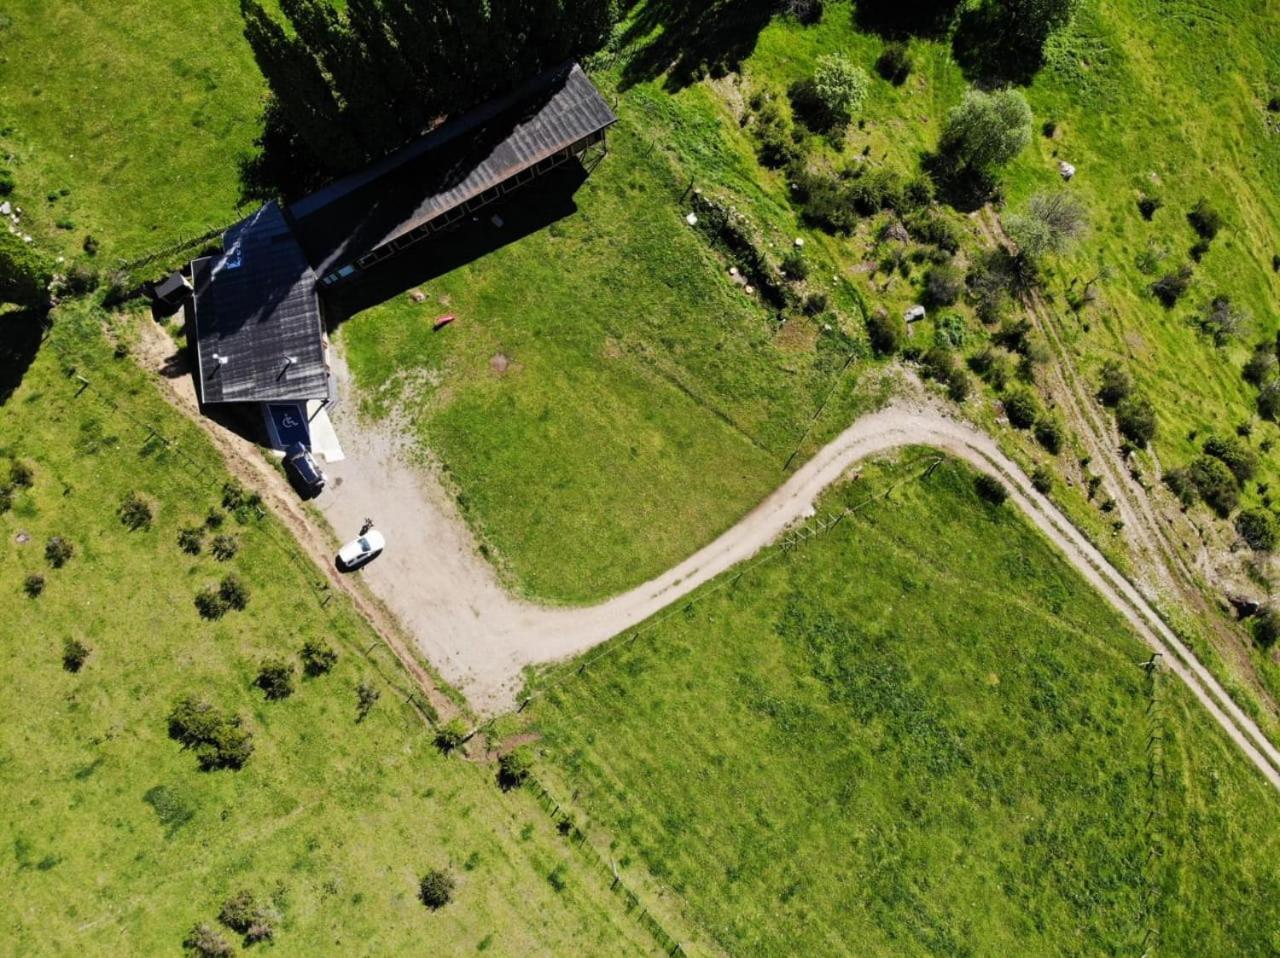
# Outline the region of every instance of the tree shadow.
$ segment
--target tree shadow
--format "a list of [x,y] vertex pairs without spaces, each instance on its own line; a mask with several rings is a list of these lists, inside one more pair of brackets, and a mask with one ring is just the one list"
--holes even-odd
[[996,5],[985,5],[965,10],[961,15],[953,37],[953,55],[965,78],[971,83],[988,88],[1029,84],[1043,65],[1043,48],[1047,35],[1024,29],[1011,29],[1010,24],[1002,20]]
[[38,352],[43,335],[45,314],[41,311],[28,309],[15,311],[0,315],[0,405],[4,405],[19,387]]
[[949,158],[939,153],[928,153],[921,156],[921,166],[934,182],[937,198],[959,212],[972,213],[989,204],[999,205],[1004,199],[999,183],[989,173],[956,166]]
[[326,321],[332,330],[352,316],[470,263],[572,215],[578,209],[573,197],[586,179],[589,170],[575,161],[548,172],[531,183],[482,208],[448,232],[433,235],[400,254],[372,267],[358,277],[336,288],[324,291]]
[[719,77],[737,71],[743,61],[754,51],[758,36],[777,11],[777,4],[771,0],[709,0],[705,3],[692,3],[687,0],[652,0],[637,13],[623,37],[624,46],[639,43],[661,27],[661,34],[639,49],[625,66],[622,75],[623,88],[667,74],[665,85],[672,93],[706,76]]
[[859,30],[876,34],[889,39],[904,39],[908,37],[936,38],[945,35],[953,23],[959,5],[959,0],[857,0],[853,13],[854,22]]

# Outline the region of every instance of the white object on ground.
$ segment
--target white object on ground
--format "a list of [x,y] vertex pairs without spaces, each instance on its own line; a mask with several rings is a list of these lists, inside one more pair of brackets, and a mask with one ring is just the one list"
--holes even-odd
[[1076,174],[1076,167],[1067,161],[1064,160],[1059,163],[1059,172],[1063,179],[1068,181]]
[[698,218],[696,214],[690,211],[685,218],[688,225],[693,226],[697,224]]
[[908,323],[912,323],[924,319],[926,315],[926,311],[923,305],[917,304],[908,308],[904,313],[904,320]]

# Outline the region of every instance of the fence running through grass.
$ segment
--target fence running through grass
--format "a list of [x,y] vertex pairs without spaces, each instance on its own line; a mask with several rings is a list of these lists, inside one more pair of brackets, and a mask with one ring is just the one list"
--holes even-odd
[[1161,660],[1160,653],[1153,653],[1150,659],[1141,665],[1146,673],[1145,690],[1148,701],[1146,711],[1148,734],[1146,742],[1147,768],[1147,787],[1149,792],[1150,808],[1146,819],[1139,827],[1139,832],[1146,837],[1149,847],[1143,863],[1143,895],[1138,918],[1141,933],[1140,954],[1145,958],[1154,954],[1159,941],[1159,929],[1154,919],[1161,878],[1160,864],[1164,857],[1165,850],[1161,826],[1164,815],[1161,784],[1166,780],[1167,771],[1165,757],[1166,726],[1160,689]]

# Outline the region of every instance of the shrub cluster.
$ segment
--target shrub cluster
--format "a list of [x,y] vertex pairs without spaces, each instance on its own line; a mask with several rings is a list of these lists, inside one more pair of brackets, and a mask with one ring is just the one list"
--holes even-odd
[[738,265],[743,274],[759,291],[762,298],[777,309],[785,306],[788,299],[785,280],[781,272],[770,260],[757,243],[754,231],[748,220],[734,209],[699,193],[694,193],[693,205],[698,217],[697,228],[716,246]]
[[1238,533],[1254,551],[1269,552],[1274,550],[1277,540],[1277,532],[1275,519],[1271,512],[1261,509],[1247,509],[1240,512],[1236,517],[1235,526]]
[[520,787],[528,778],[531,771],[531,761],[527,748],[519,747],[499,757],[497,779],[501,789],[507,791]]
[[74,556],[75,550],[71,542],[61,536],[53,536],[47,541],[45,549],[45,558],[53,568],[61,568]]
[[268,904],[260,903],[249,890],[241,890],[223,903],[218,918],[221,923],[242,936],[246,945],[272,940],[280,917],[275,908]]
[[357,687],[357,721],[363,721],[376,704],[380,697],[380,691],[371,683],[366,680],[360,682]]
[[899,316],[891,313],[883,307],[877,307],[867,318],[868,339],[873,350],[882,356],[895,354],[901,347],[906,335],[905,321]]
[[129,529],[133,531],[149,530],[153,520],[153,514],[150,505],[135,492],[131,492],[124,498],[118,510],[118,515],[122,523]]
[[455,886],[455,880],[447,871],[440,869],[433,869],[425,874],[421,879],[419,885],[419,898],[426,907],[434,911],[443,907],[451,901]]
[[294,691],[294,666],[281,658],[273,658],[261,663],[254,684],[263,691],[268,700],[278,701],[289,697]]
[[302,661],[305,674],[311,677],[316,677],[331,672],[337,662],[338,653],[329,645],[321,640],[315,639],[309,639],[304,642],[299,654]]
[[76,638],[68,638],[64,640],[62,658],[62,663],[65,670],[71,673],[78,673],[83,666],[89,655],[91,650]]
[[247,585],[235,574],[226,575],[217,588],[206,586],[199,591],[195,598],[195,605],[200,615],[206,619],[218,619],[229,610],[243,610],[247,605],[250,593]]
[[188,694],[175,702],[168,718],[168,734],[185,748],[194,750],[200,766],[205,771],[227,768],[240,769],[253,752],[252,735],[244,726],[239,716],[223,711],[204,700]]
[[1003,404],[1006,415],[1011,425],[1019,429],[1030,429],[1040,416],[1040,407],[1038,399],[1029,389],[1019,389],[1006,397]]
[[906,43],[897,41],[887,43],[876,62],[876,70],[881,77],[896,86],[903,84],[911,72],[913,66]]
[[442,725],[437,729],[434,741],[438,749],[443,753],[448,754],[460,747],[464,743],[469,730],[467,724],[461,717],[457,717]]

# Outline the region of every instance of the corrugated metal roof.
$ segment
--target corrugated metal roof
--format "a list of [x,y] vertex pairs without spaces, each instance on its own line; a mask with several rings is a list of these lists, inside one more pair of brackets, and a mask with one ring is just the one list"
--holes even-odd
[[617,118],[579,66],[573,62],[545,72],[517,90],[446,123],[418,141],[361,172],[345,178],[288,207],[288,216],[315,272],[322,276],[405,234],[573,144],[610,126]]
[[327,397],[328,375],[324,354],[323,325],[316,290],[316,277],[276,203],[269,203],[225,233],[222,255],[195,261],[193,268],[195,282],[194,315],[201,396],[204,403],[265,401],[288,399],[319,399]]

